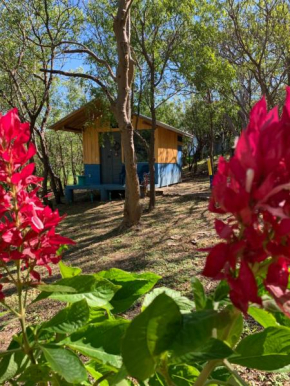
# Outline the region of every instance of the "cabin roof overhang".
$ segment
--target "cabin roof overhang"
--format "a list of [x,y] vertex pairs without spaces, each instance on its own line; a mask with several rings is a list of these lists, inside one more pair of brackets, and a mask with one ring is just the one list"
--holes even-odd
[[[64,131],[68,131],[77,133],[81,133],[85,128],[88,122],[92,122],[98,117],[102,115],[100,102],[93,101],[95,102],[90,102],[78,109],[69,114],[58,121],[49,127],[49,129],[57,131],[59,130]],[[190,138],[194,137],[192,134],[188,133],[169,125],[160,121],[157,121],[157,126],[177,133],[178,134]],[[140,119],[140,118],[144,121],[150,126],[152,122],[151,118],[141,114],[132,114]]]
[[57,131],[61,130],[62,131],[68,131],[77,133],[81,133],[85,127],[88,122],[92,122],[98,117],[102,116],[101,109],[101,105],[96,101],[90,102],[86,104],[78,109],[67,115],[49,127],[49,129]]
[[[181,135],[185,136],[189,138],[193,138],[194,137],[193,135],[182,130],[176,128],[172,126],[157,120],[156,123],[158,127],[164,128],[171,131],[178,133],[180,135]],[[150,123],[152,123],[152,119],[151,118],[141,114],[139,114],[139,118],[146,120]],[[137,114],[133,114],[134,116],[138,116]]]

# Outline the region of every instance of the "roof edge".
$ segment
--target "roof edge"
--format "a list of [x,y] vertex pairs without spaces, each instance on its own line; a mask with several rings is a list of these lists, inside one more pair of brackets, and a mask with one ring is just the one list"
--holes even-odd
[[[186,132],[180,129],[178,129],[172,126],[158,120],[156,122],[157,126],[173,131],[177,133],[188,137],[189,138],[194,138],[194,135]],[[141,114],[133,113],[134,116],[138,116],[143,119],[146,119],[152,122],[152,118],[146,116]]]

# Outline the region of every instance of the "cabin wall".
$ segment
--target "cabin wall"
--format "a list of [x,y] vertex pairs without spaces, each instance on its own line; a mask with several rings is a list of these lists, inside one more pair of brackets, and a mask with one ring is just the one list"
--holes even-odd
[[[182,161],[182,143],[178,142],[179,134],[164,128],[158,127],[155,133],[155,171],[156,169],[155,182],[157,187],[167,186],[181,181]],[[101,126],[99,119],[93,127],[87,127],[83,132],[83,143],[84,169],[87,184],[101,184],[101,168],[99,136],[99,133],[111,131],[114,132],[119,130]],[[138,124],[138,130],[151,129],[151,123],[147,122],[143,119],[139,117]],[[145,163],[139,163],[137,166],[137,170],[140,178],[146,168]],[[133,124],[136,128],[137,119],[135,116],[133,119]]]
[[176,163],[177,161],[177,133],[160,127],[157,129],[156,138],[156,145],[157,153],[156,162],[159,163]]
[[86,184],[100,184],[101,176],[100,160],[99,143],[99,131],[94,127],[87,127],[83,132],[83,151],[84,169],[84,173],[86,177]]
[[159,127],[156,132],[156,160],[155,169],[156,175],[155,179],[157,187],[161,187],[171,185],[176,183],[181,182],[182,164],[182,143],[178,141],[179,136],[177,133],[164,128]]

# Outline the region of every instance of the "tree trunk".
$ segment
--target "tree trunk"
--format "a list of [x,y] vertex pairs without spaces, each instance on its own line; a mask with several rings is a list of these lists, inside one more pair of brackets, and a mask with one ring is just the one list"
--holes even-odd
[[48,169],[46,168],[44,168],[43,176],[42,189],[42,198],[45,205],[48,205],[48,200],[47,196],[48,192],[47,186],[48,180]]
[[210,121],[210,125],[209,144],[209,156],[211,163],[212,166],[212,170],[215,170],[213,169],[214,163],[214,130],[213,117],[213,113],[211,103],[212,105],[211,93],[209,89],[208,91],[208,99],[209,107]]
[[138,224],[141,216],[140,193],[139,182],[137,174],[137,169],[134,145],[134,133],[131,121],[131,100],[130,95],[134,72],[134,62],[131,56],[130,35],[131,35],[130,14],[130,10],[131,0],[120,0],[119,2],[117,15],[114,20],[114,31],[117,43],[118,61],[116,78],[118,93],[116,101],[111,103],[111,107],[117,121],[121,134],[123,148],[125,161],[126,179],[126,184],[125,197],[123,225],[129,227]]
[[42,157],[41,161],[42,161],[45,173],[47,172],[50,178],[51,187],[53,191],[55,198],[56,203],[59,204],[61,203],[61,198],[63,195],[63,191],[61,182],[59,178],[55,174],[50,164],[49,159],[49,158],[44,138],[43,137],[42,133],[38,132],[39,137],[40,141],[41,151]]
[[150,192],[149,211],[152,211],[155,207],[156,200],[155,183],[155,134],[157,126],[156,119],[155,96],[155,86],[154,65],[152,66],[151,73],[151,78],[150,101],[151,107],[150,105],[152,124],[152,129],[150,138],[149,157],[149,161],[150,183]]
[[199,162],[202,158],[202,150],[204,146],[202,140],[198,140],[197,143],[197,145],[195,153],[193,157],[193,174],[197,174],[198,170],[198,160]]
[[[139,182],[137,174],[137,166],[135,160],[135,153],[133,137],[133,133],[134,133],[132,124],[129,122],[124,125],[121,129],[121,134],[124,153],[126,174],[126,188],[125,195],[124,214],[124,218],[123,223],[126,227],[130,227],[138,223],[140,219],[141,215],[140,194],[139,186]],[[123,123],[119,122],[119,127]]]
[[63,181],[65,187],[67,184],[67,174],[66,170],[65,165],[63,154],[63,151],[59,136],[58,137],[59,150],[61,165],[61,167],[63,175]]
[[75,186],[77,183],[77,178],[75,166],[74,159],[73,144],[71,139],[70,143],[70,147],[71,155],[70,153],[71,161],[71,167],[73,178],[73,182]]

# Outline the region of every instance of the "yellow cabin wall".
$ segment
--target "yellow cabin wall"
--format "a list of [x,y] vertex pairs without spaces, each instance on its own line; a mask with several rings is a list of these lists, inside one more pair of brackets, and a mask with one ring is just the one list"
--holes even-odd
[[178,134],[175,132],[159,127],[156,132],[155,145],[155,157],[157,163],[177,163],[177,157],[178,153],[177,146],[177,138]]
[[83,154],[84,164],[100,164],[99,143],[99,131],[94,127],[87,127],[83,132]]
[[[132,121],[132,122],[134,129],[141,130],[151,129],[152,127],[152,126],[151,122],[146,121],[145,119],[140,117],[137,120],[137,116],[133,116]],[[137,125],[138,122],[138,127]]]
[[[155,155],[156,163],[177,163],[177,138],[178,134],[172,131],[160,127],[159,126],[155,132]],[[119,131],[119,129],[114,129],[103,126],[102,127],[98,119],[94,126],[85,128],[83,132],[83,154],[84,164],[100,164],[100,156],[99,133],[104,132],[112,132]],[[138,124],[138,130],[151,129],[151,123],[147,122],[143,119],[139,117]],[[136,116],[133,116],[132,122],[135,128],[136,122]],[[122,160],[123,158],[123,148],[122,150]]]
[[120,130],[118,128],[114,129],[110,128],[109,125],[104,124],[100,119],[96,119],[94,126],[86,127],[83,131],[83,158],[84,164],[100,164],[100,152],[99,137],[99,133],[110,132],[115,132]]

